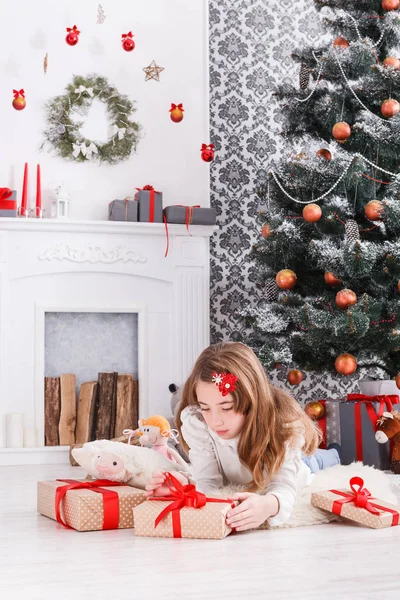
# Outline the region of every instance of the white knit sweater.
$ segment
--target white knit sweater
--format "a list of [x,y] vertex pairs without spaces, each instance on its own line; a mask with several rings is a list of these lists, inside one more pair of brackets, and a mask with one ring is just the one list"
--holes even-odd
[[[189,456],[192,467],[193,477],[199,490],[205,493],[221,488],[225,485],[248,484],[252,479],[251,472],[240,461],[237,450],[239,437],[228,440],[224,440],[208,428],[198,408],[190,405],[181,412],[182,430],[183,436],[190,449]],[[288,521],[297,497],[297,490],[309,484],[313,477],[310,470],[301,459],[301,449],[304,444],[304,438],[300,431],[293,445],[287,447],[285,459],[280,470],[268,483],[262,494],[274,494],[279,500],[279,513],[267,520],[271,526],[278,526]]]

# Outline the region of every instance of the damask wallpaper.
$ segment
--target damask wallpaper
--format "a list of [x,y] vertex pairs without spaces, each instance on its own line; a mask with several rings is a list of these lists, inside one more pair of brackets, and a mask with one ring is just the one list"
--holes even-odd
[[[257,288],[256,268],[249,256],[250,249],[259,232],[254,218],[260,207],[253,190],[263,177],[270,159],[283,151],[280,139],[281,113],[273,94],[275,86],[285,80],[298,82],[299,65],[290,58],[292,51],[304,44],[318,46],[326,40],[319,17],[311,0],[209,0],[210,37],[210,89],[211,141],[216,145],[216,158],[211,165],[211,202],[217,211],[220,231],[212,237],[211,292],[211,337],[213,342],[228,340],[246,341],[246,331],[242,322],[235,315],[240,308],[248,304],[255,305],[262,299],[262,290]],[[358,390],[357,382],[363,374],[358,372],[352,377],[334,377],[324,373],[307,374],[302,384],[293,389],[286,381],[287,368],[282,368],[270,374],[274,383],[291,390],[300,402],[321,398],[344,396],[349,391]]]

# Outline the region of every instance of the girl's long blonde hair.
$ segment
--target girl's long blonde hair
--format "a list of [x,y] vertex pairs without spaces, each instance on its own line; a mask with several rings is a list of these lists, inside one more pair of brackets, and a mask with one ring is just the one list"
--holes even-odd
[[225,342],[209,346],[199,356],[183,388],[182,397],[176,416],[176,423],[184,449],[188,451],[188,446],[182,435],[180,414],[188,405],[197,405],[196,386],[199,381],[211,382],[213,372],[221,373],[228,372],[238,376],[236,389],[232,394],[235,411],[243,414],[247,417],[239,438],[238,453],[240,460],[250,470],[253,479],[249,484],[249,491],[263,490],[267,481],[278,472],[284,461],[287,443],[291,444],[300,431],[304,436],[305,442],[302,450],[307,454],[312,454],[317,447],[319,440],[318,428],[292,397],[282,390],[271,385],[258,358],[248,346],[238,342]]

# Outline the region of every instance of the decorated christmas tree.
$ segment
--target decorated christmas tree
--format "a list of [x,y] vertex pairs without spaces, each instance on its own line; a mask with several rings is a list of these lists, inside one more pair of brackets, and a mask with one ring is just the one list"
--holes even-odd
[[[380,367],[392,378],[400,371],[400,61],[396,55],[396,48],[400,47],[400,0],[314,0],[332,40],[323,49],[303,48],[292,55],[299,64],[299,82],[281,85],[276,94],[277,108],[284,116],[283,136],[287,147],[284,157],[269,166],[266,180],[260,182],[257,192],[263,207],[260,216],[260,238],[252,250],[264,299],[259,306],[241,311],[251,329],[250,342],[268,371],[279,363],[292,369],[329,370],[348,375],[355,373],[359,367]],[[290,383],[299,383],[301,373],[293,371],[288,376]]]

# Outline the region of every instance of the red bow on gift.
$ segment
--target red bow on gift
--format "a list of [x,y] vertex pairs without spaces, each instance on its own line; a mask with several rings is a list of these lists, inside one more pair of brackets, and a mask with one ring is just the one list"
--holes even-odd
[[9,198],[12,194],[12,190],[8,188],[0,188],[0,199],[5,200]]
[[177,105],[173,103],[171,103],[171,107],[170,111],[178,109],[179,110],[184,111],[183,104],[181,103]]
[[20,96],[24,98],[25,96],[25,94],[24,89],[17,90],[13,89],[14,98],[16,99],[17,98]]
[[214,150],[215,147],[214,144],[208,144],[208,145],[203,143],[201,149],[202,153],[203,152],[207,150]]
[[394,394],[388,395],[378,395],[370,396],[362,394],[352,393],[354,394],[348,394],[346,401],[376,402],[382,402],[395,404],[399,401],[400,389],[399,391],[399,395]]
[[332,511],[334,514],[341,515],[341,510],[343,505],[349,503],[354,503],[355,506],[362,508],[375,515],[380,515],[381,511],[392,513],[392,526],[398,524],[399,520],[399,513],[393,509],[370,502],[372,500],[376,500],[371,495],[368,489],[364,488],[364,480],[360,477],[354,477],[350,479],[350,487],[353,493],[349,493],[338,490],[329,490],[333,493],[344,497],[342,499],[333,501]]
[[154,190],[154,187],[151,185],[146,185],[142,188],[135,188],[138,190],[145,190],[149,191]]
[[67,32],[73,32],[77,34],[78,36],[80,33],[80,31],[78,30],[76,25],[74,25],[73,28],[68,28],[68,27],[66,28]]
[[132,31],[129,32],[125,34],[121,34],[123,35],[121,36],[123,40],[127,38],[131,38],[132,40],[133,36]]
[[199,509],[206,505],[207,502],[228,503],[233,507],[236,506],[231,501],[226,499],[208,498],[202,493],[197,491],[195,485],[191,484],[183,486],[170,472],[165,473],[166,478],[165,482],[170,491],[170,495],[163,497],[152,497],[148,499],[151,501],[168,501],[171,503],[163,509],[156,519],[154,525],[155,529],[161,521],[170,513],[172,513],[173,536],[176,538],[182,538],[180,515],[180,510],[184,507],[189,507]]

